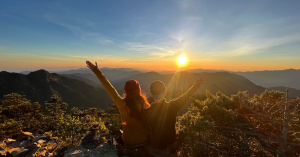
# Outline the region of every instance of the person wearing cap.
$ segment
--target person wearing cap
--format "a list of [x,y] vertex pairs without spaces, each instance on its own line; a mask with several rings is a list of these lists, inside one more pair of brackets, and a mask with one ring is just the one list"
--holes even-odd
[[148,102],[145,94],[142,94],[140,86],[138,81],[134,80],[127,80],[124,87],[125,93],[122,98],[115,89],[104,75],[97,66],[97,61],[94,66],[90,61],[86,61],[87,67],[91,69],[95,74],[105,88],[110,97],[116,105],[119,110],[121,117],[123,126],[123,130],[122,139],[125,144],[129,146],[136,147],[142,146],[146,144],[148,137],[146,130],[143,124],[142,117],[142,113],[143,109],[150,106]]
[[173,99],[168,102],[165,100],[166,88],[164,83],[158,80],[153,82],[150,87],[150,92],[155,101],[151,103],[151,106],[143,111],[143,117],[144,121],[150,129],[151,137],[151,146],[155,149],[166,149],[168,145],[173,143],[176,138],[176,133],[175,126],[177,113],[185,106],[188,101],[190,96],[192,96],[199,88],[203,83],[208,82],[206,81],[207,75],[203,75],[199,78],[197,78],[195,82],[191,88],[185,93],[177,98]]

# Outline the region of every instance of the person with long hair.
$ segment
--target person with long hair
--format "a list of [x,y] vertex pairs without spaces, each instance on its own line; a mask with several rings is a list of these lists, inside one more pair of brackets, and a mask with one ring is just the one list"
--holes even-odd
[[87,67],[92,70],[97,77],[100,81],[111,98],[116,105],[119,110],[121,117],[123,126],[123,130],[122,139],[125,144],[131,146],[136,147],[145,145],[147,141],[148,137],[146,130],[143,124],[142,117],[143,109],[150,107],[149,103],[148,103],[146,95],[141,92],[141,89],[138,81],[132,79],[125,82],[124,89],[126,94],[122,98],[108,80],[100,70],[97,65],[97,62],[95,62],[95,65],[88,61],[86,61]]

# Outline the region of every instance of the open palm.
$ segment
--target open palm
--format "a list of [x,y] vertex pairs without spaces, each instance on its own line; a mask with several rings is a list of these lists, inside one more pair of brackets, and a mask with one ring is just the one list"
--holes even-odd
[[202,74],[201,77],[196,79],[196,82],[200,84],[201,85],[209,81],[206,81],[207,77],[207,75],[206,74]]
[[86,64],[86,66],[93,71],[94,70],[98,68],[97,62],[95,62],[95,65],[90,62],[91,61],[86,61],[87,66]]

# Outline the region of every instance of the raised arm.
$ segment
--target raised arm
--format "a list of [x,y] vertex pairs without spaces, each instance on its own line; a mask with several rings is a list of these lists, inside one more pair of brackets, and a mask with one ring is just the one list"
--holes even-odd
[[201,75],[201,77],[196,79],[196,81],[192,87],[185,93],[178,97],[174,99],[173,99],[169,102],[170,106],[174,112],[178,113],[182,108],[183,107],[185,106],[188,101],[190,96],[191,96],[198,90],[201,85],[209,81],[206,81],[207,76],[204,74],[205,75]]
[[97,77],[105,88],[107,92],[113,101],[117,106],[118,108],[120,107],[122,103],[122,99],[121,97],[115,89],[104,75],[100,70],[97,65],[97,63],[96,61],[94,66],[91,62],[87,61],[86,60],[87,67],[92,70]]

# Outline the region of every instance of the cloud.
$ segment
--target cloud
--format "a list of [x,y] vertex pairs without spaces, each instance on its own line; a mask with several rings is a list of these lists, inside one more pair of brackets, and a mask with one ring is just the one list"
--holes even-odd
[[175,1],[178,5],[179,9],[183,11],[187,10],[192,4],[192,0],[175,0]]
[[181,52],[183,50],[179,49],[173,49],[168,46],[152,45],[147,45],[139,43],[125,42],[119,47],[124,48],[128,50],[135,51],[141,53],[147,54],[155,57],[156,58],[162,58],[170,56],[173,56]]
[[[283,19],[279,20],[274,20],[266,21],[259,23],[248,24],[250,23],[238,25],[231,33],[226,33],[223,37],[218,34],[211,34],[215,36],[208,36],[209,42],[207,42],[201,47],[203,48],[202,52],[206,53],[210,57],[218,57],[216,56],[225,57],[230,57],[250,55],[255,55],[258,57],[262,54],[271,52],[273,48],[279,46],[279,47],[291,44],[300,42],[300,33],[298,33],[300,30],[300,23],[292,26],[287,23]],[[223,28],[220,34],[225,30]],[[220,36],[220,39],[217,38]],[[289,49],[286,50],[289,51]]]
[[196,32],[199,28],[199,26],[203,21],[202,17],[196,16],[182,16],[178,22],[178,28],[174,30],[169,30],[170,36],[170,37],[179,43],[184,43],[185,41],[189,41],[194,40],[193,37],[194,36],[196,35]]
[[137,37],[142,36],[150,35],[154,35],[155,33],[150,32],[146,31],[140,31],[142,32],[138,32],[136,35]]
[[93,27],[95,27],[95,24],[92,22],[88,20],[84,19],[76,18],[72,18],[75,20],[83,22],[88,26]]
[[99,43],[103,45],[108,45],[106,44],[114,43],[114,41],[106,39],[101,39],[97,41],[99,42]]
[[[97,32],[88,31],[76,25],[75,25],[65,22],[66,20],[62,18],[58,17],[54,15],[45,14],[43,17],[48,21],[55,24],[62,26],[72,31],[76,36],[82,40],[88,41],[92,41],[99,44],[106,45],[112,43],[113,43],[113,41],[102,34]],[[93,26],[95,24],[87,20],[77,19],[79,18],[72,18],[80,21],[84,21],[86,25]]]
[[270,31],[268,28],[262,27],[249,26],[244,28],[237,32],[235,36],[229,41],[225,44],[228,46],[232,48],[232,49],[228,54],[228,55],[233,56],[246,55],[251,53],[253,54],[257,50],[261,50],[271,48],[271,47],[283,45],[291,43],[299,42],[300,40],[300,33],[287,34],[281,35],[278,34],[276,35],[271,34],[277,30],[273,27]]
[[[291,35],[289,36],[270,39],[259,39],[248,41],[250,40],[239,41],[235,41],[230,44],[232,44],[237,45],[234,50],[233,50],[228,54],[234,56],[245,55],[250,53],[254,53],[254,51],[259,50],[270,48],[275,46],[282,45],[286,44],[300,41],[300,34],[295,34],[297,35]],[[239,45],[241,46],[238,46]]]

